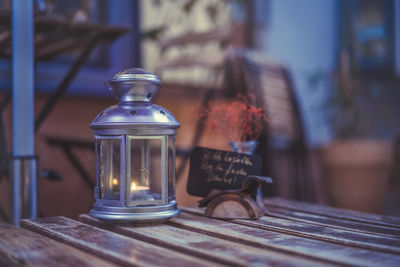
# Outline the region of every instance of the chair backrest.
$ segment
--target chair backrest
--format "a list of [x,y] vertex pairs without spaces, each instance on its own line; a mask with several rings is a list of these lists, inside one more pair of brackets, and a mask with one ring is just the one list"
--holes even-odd
[[306,149],[303,126],[294,90],[288,70],[284,66],[273,59],[257,51],[243,50],[234,50],[228,58],[226,65],[230,70],[226,71],[226,74],[231,76],[224,79],[231,82],[230,87],[234,93],[253,94],[255,98],[256,105],[263,108],[268,115],[269,123],[265,128],[264,135],[259,138],[260,144],[257,153],[261,155],[263,159],[263,175],[271,175],[275,180],[274,191],[263,192],[266,194],[280,194],[284,196],[299,199],[303,199],[313,196],[313,184],[306,176]]
[[[284,66],[273,59],[259,52],[246,50],[238,50],[231,56],[228,64],[233,68],[237,68],[236,72],[231,73],[234,77],[232,87],[236,87],[235,93],[253,94],[255,96],[256,104],[267,112],[269,121],[268,130],[268,136],[279,146],[285,143],[289,146],[295,143],[302,143],[304,146],[304,133],[300,114],[290,76],[288,71]],[[226,80],[232,80],[227,77]]]

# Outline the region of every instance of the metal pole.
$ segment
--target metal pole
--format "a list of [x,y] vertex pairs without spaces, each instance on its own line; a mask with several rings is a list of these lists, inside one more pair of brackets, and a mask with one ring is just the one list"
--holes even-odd
[[395,71],[398,77],[400,76],[400,0],[395,0],[394,5],[394,21],[395,19],[394,28],[394,36],[395,60]]
[[36,186],[37,172],[37,161],[34,155],[34,41],[33,0],[13,0],[12,5],[12,71],[13,99],[12,112],[13,116],[12,133],[13,138],[12,143],[12,159],[10,168],[13,179],[12,214],[13,223],[18,226],[21,218],[35,218],[37,215],[37,190]]

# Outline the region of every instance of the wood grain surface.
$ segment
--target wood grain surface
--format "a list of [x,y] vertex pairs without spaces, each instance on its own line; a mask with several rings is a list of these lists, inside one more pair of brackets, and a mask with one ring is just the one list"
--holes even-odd
[[238,223],[238,220],[231,220],[227,221],[204,218],[198,208],[191,208],[185,207],[182,211],[186,211],[180,216],[167,223],[178,227],[204,233],[226,239],[247,244],[251,246],[262,247],[283,251],[287,253],[301,255],[317,260],[346,265],[369,266],[398,266],[400,261],[400,255],[392,255],[394,254],[341,245],[324,240],[320,240],[296,235],[290,232],[282,233],[282,231],[268,230],[261,230],[258,228],[245,226]]
[[115,266],[114,264],[102,260],[96,257],[69,246],[53,240],[44,236],[24,229],[18,228],[12,225],[5,223],[0,223],[0,266]]
[[308,213],[307,211],[292,210],[282,207],[270,206],[268,202],[266,205],[268,209],[268,215],[274,217],[290,219],[291,221],[298,222],[302,222],[310,224],[327,226],[332,228],[345,229],[355,232],[373,233],[374,235],[378,235],[394,237],[400,237],[400,230],[391,227],[381,226],[364,222],[356,222],[352,220],[348,220],[336,218],[329,216]]
[[130,266],[209,266],[211,264],[218,266],[218,264],[210,262],[170,250],[144,242],[107,231],[64,217],[52,217],[33,220],[23,220],[21,226],[35,232],[66,243],[80,249],[121,265]]
[[310,203],[302,202],[279,198],[269,198],[265,200],[265,204],[268,206],[278,207],[296,211],[306,211],[311,214],[323,215],[328,217],[346,220],[356,222],[368,223],[368,224],[387,227],[395,229],[400,230],[400,217],[384,216],[385,215],[372,214],[361,212],[336,208],[328,206],[323,206],[315,204]]
[[230,219],[226,220],[204,217],[204,209],[196,207],[182,207],[182,214],[160,225],[136,226],[127,224],[121,225],[107,223],[85,214],[80,216],[78,221],[64,217],[54,217],[31,220],[23,220],[21,224],[23,228],[17,228],[9,224],[0,223],[0,266],[172,266],[351,266],[400,266],[400,239],[398,218],[349,211],[292,201],[273,198],[265,201],[269,213],[257,220]]
[[[269,216],[265,216],[257,220],[232,220],[231,222],[247,226],[289,234],[304,237],[308,237],[317,240],[321,240],[348,246],[371,249],[373,250],[396,254],[400,254],[400,238],[380,236],[369,233],[361,233],[352,231],[333,228],[324,226],[314,225],[298,222],[294,222],[288,219],[282,219]],[[198,215],[202,215],[202,209],[194,207],[187,207],[184,210]]]
[[319,266],[323,262],[315,262],[304,257],[294,256],[288,257],[285,253],[267,250],[260,248],[250,247],[240,243],[222,239],[205,234],[200,233],[165,224],[157,226],[145,227],[119,226],[105,223],[85,214],[80,216],[80,220],[84,222],[101,228],[128,236],[157,245],[170,248],[174,248],[174,250],[202,258],[206,258],[210,260],[231,266],[274,265],[279,264],[287,266]]

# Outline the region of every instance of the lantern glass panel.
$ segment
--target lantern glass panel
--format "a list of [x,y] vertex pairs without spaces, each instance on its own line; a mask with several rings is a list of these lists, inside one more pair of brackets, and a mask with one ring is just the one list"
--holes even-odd
[[100,185],[99,190],[99,195],[100,199],[111,200],[120,201],[120,162],[121,150],[120,152],[121,138],[108,138],[96,137],[97,161],[97,177]]
[[163,194],[162,175],[162,166],[161,162],[162,156],[161,152],[162,142],[162,137],[149,137],[141,139],[143,137],[129,137],[130,141],[130,180],[128,196],[130,201],[128,201],[129,205],[147,205],[160,204],[164,203]]
[[170,201],[175,200],[175,144],[176,140],[175,136],[171,135],[168,138],[168,200]]

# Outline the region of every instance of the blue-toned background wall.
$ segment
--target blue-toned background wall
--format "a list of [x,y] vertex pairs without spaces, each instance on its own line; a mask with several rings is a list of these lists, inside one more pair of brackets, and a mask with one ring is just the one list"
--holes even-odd
[[[309,145],[313,147],[328,142],[331,138],[331,132],[321,107],[326,96],[328,88],[310,88],[309,79],[318,72],[330,72],[335,69],[338,50],[338,36],[337,32],[338,16],[338,1],[332,0],[300,0],[296,1],[288,0],[270,0],[267,10],[269,14],[265,14],[266,25],[259,34],[263,34],[257,45],[271,55],[281,60],[291,71],[304,123],[306,135]],[[261,0],[256,3],[260,4]]]

